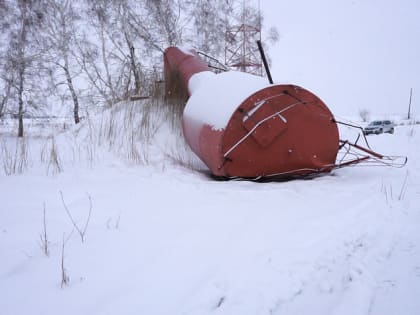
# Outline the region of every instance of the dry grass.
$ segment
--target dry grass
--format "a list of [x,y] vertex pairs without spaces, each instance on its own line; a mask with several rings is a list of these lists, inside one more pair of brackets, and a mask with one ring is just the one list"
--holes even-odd
[[41,162],[47,164],[47,175],[51,173],[56,174],[62,172],[62,165],[60,156],[59,156],[57,144],[55,140],[55,137],[51,136],[47,140],[44,146],[41,151]]
[[16,174],[21,174],[28,169],[29,164],[28,155],[28,147],[27,142],[25,138],[16,138],[14,144],[6,142],[6,140],[2,140],[0,155],[2,163],[3,170],[6,176],[10,176]]

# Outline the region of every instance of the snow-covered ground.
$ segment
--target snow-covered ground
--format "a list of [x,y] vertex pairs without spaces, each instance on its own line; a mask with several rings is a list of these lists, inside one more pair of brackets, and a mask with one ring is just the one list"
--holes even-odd
[[[44,130],[41,136],[29,136],[16,152],[15,138],[1,130],[0,215],[0,314],[186,314],[375,314],[420,314],[420,125],[397,126],[394,135],[368,136],[372,148],[384,154],[408,156],[408,164],[403,168],[375,167],[350,167],[310,180],[264,183],[241,181],[215,181],[199,170],[202,166],[185,147],[181,139],[164,120],[166,113],[154,113],[152,121],[143,120],[137,109],[140,105],[132,103],[86,120],[81,127],[74,127],[54,137]],[[44,233],[44,207],[49,255],[44,254],[40,244]],[[63,266],[68,282],[63,284]]]

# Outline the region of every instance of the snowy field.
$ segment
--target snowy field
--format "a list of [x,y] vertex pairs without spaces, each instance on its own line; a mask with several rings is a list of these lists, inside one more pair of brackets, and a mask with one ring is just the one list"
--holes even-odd
[[241,181],[215,181],[199,170],[200,164],[188,151],[173,128],[161,121],[166,113],[155,113],[151,122],[143,119],[134,103],[105,114],[85,119],[81,127],[46,126],[38,133],[33,129],[24,142],[17,144],[7,125],[1,127],[0,209],[0,315],[27,314],[149,314],[195,314],[318,314],[355,315],[420,314],[420,125],[397,126],[394,135],[368,136],[371,147],[379,153],[408,156],[408,164],[403,168],[363,166],[345,168],[311,180],[264,183]]

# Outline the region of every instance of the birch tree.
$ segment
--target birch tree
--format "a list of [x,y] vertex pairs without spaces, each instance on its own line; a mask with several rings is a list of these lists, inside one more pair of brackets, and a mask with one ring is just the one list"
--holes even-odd
[[38,106],[34,100],[33,87],[34,81],[31,80],[38,71],[34,69],[40,67],[40,58],[41,54],[37,35],[44,19],[44,2],[41,0],[17,0],[15,1],[2,2],[0,9],[0,13],[4,19],[1,27],[9,42],[6,53],[3,55],[4,60],[3,64],[7,65],[7,69],[11,72],[8,82],[10,90],[8,94],[8,103],[12,94],[16,94],[16,99],[12,100],[17,104],[17,110],[16,114],[18,121],[18,137],[23,137],[24,133],[23,118],[28,106]]
[[[44,45],[48,48],[46,52],[51,67],[59,71],[64,77],[65,84],[67,88],[67,92],[70,94],[73,106],[73,118],[76,125],[80,122],[79,109],[79,98],[77,89],[74,83],[74,78],[81,72],[77,68],[75,62],[73,62],[75,51],[76,24],[80,17],[74,7],[73,1],[69,0],[46,0],[48,4],[48,13],[45,21],[44,34]],[[54,88],[57,89],[61,80],[60,76],[55,78],[55,84]]]

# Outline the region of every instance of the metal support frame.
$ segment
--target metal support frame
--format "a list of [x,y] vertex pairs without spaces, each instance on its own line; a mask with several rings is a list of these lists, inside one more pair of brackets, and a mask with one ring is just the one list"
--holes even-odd
[[241,71],[262,76],[262,64],[258,48],[255,44],[256,42],[261,40],[261,28],[242,23],[241,25],[230,28],[226,31],[225,63],[229,67]]

